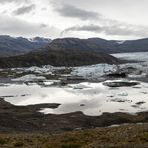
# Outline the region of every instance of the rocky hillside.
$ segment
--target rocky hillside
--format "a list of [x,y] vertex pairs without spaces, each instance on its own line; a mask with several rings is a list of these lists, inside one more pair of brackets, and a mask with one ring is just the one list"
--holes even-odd
[[76,66],[89,65],[101,63],[111,63],[109,64],[117,63],[118,61],[116,58],[110,55],[104,53],[87,51],[75,50],[70,50],[72,51],[66,50],[56,50],[58,51],[53,50],[45,49],[47,50],[43,50],[36,52],[34,52],[23,55],[12,57],[10,57],[0,58],[0,68],[18,67],[22,67],[39,66],[43,65],[62,66]]

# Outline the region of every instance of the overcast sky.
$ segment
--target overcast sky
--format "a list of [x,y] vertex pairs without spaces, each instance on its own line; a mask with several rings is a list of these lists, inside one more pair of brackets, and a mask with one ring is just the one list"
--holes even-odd
[[52,38],[71,37],[87,38],[92,37],[97,37],[109,39],[119,39],[117,40],[132,39],[143,38],[148,37],[148,21],[147,17],[148,11],[148,0],[0,0],[0,34],[4,35],[21,36],[27,37],[40,36]]

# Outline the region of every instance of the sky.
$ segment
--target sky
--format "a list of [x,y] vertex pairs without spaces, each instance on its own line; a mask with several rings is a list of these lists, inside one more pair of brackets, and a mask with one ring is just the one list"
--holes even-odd
[[103,38],[111,40],[124,40],[131,39],[148,38],[148,21],[147,17],[148,11],[147,7],[148,5],[148,0],[0,0],[0,35],[6,35],[17,36],[30,37],[39,36],[46,37],[54,39],[55,38],[72,37],[85,38],[96,37]]

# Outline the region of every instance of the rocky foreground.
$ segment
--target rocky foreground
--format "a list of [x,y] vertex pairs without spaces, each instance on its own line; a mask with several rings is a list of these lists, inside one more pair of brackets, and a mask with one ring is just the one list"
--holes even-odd
[[52,134],[65,132],[67,131],[71,131],[79,129],[84,129],[110,126],[115,124],[132,123],[141,123],[148,122],[148,113],[146,112],[138,113],[135,115],[123,113],[104,113],[100,116],[89,116],[85,115],[81,112],[76,112],[65,114],[56,115],[54,114],[48,114],[46,115],[39,112],[40,108],[48,107],[49,108],[56,108],[60,105],[58,104],[42,104],[38,105],[20,106],[16,106],[9,104],[11,103],[6,102],[2,99],[0,99],[0,132],[3,133],[23,132],[27,133],[38,132],[38,133],[43,132]]

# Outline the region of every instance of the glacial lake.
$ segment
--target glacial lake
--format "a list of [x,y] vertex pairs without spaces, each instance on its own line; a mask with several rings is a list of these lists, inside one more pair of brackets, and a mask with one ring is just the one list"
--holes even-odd
[[[136,80],[122,79],[107,80],[103,80],[101,76],[105,73],[109,71],[114,71],[115,65],[101,64],[96,65],[79,67],[75,67],[71,73],[72,76],[80,76],[88,79],[102,79],[102,81],[94,83],[90,81],[83,82],[74,84],[68,84],[64,86],[52,85],[56,82],[60,82],[60,80],[49,80],[45,79],[45,75],[54,72],[54,67],[50,66],[46,66],[42,68],[34,67],[21,69],[17,69],[16,68],[17,72],[23,71],[27,71],[35,72],[35,74],[26,75],[18,78],[12,79],[12,82],[14,81],[14,83],[4,83],[0,82],[0,97],[6,101],[14,105],[19,106],[23,106],[40,104],[49,103],[57,103],[61,104],[58,108],[54,109],[46,108],[41,108],[37,111],[46,114],[62,114],[79,111],[82,111],[85,115],[96,116],[100,115],[105,112],[113,113],[116,112],[124,112],[134,114],[138,112],[148,111],[148,83],[141,82]],[[125,53],[123,54],[119,54],[113,55],[118,57],[133,60],[137,59],[141,62],[137,63],[128,63],[119,66],[125,69],[131,67],[136,69],[133,73],[128,75],[128,77],[143,77],[147,78],[148,70],[148,53]],[[138,82],[138,84],[134,86],[110,87],[103,84],[107,82]],[[38,79],[42,80],[44,85],[40,85],[33,80]],[[21,83],[16,82],[21,80]],[[56,70],[61,68],[55,68]],[[34,75],[38,74],[39,76]],[[32,81],[30,84],[29,81]],[[145,60],[142,62],[140,61]],[[28,83],[25,82],[28,81]]]

